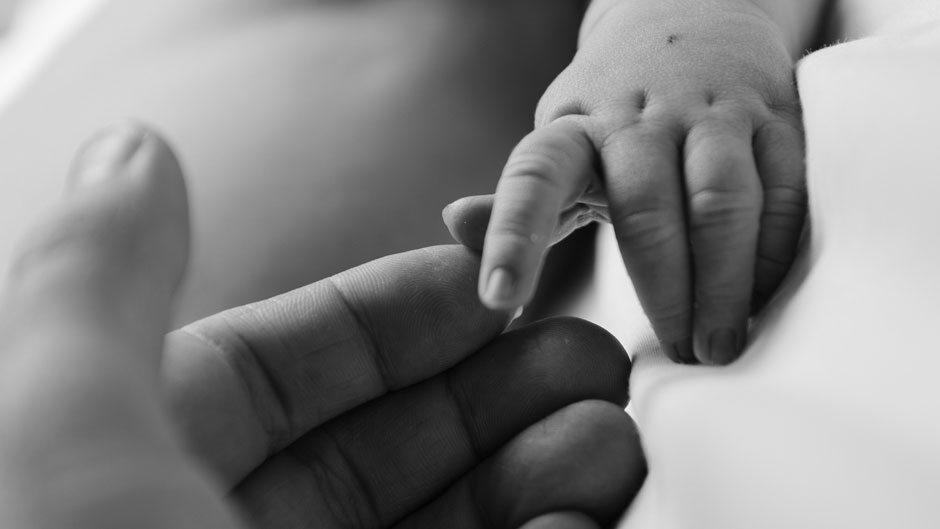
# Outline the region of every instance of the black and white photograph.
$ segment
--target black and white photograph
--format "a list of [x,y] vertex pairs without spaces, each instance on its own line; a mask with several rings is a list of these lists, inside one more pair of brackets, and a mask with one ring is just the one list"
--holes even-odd
[[940,0],[0,0],[0,529],[939,529],[940,523],[940,246]]

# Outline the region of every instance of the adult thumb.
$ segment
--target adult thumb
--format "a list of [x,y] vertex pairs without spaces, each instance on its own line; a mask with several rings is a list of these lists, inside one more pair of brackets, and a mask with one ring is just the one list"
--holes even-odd
[[63,336],[63,329],[72,329],[86,340],[104,336],[113,342],[100,349],[122,351],[156,378],[162,350],[162,338],[169,324],[174,295],[185,271],[189,245],[189,221],[187,196],[181,168],[170,148],[157,135],[140,125],[125,122],[102,131],[81,148],[70,171],[67,197],[24,237],[10,267],[3,299],[6,320],[19,320],[12,334],[45,333],[49,336]]

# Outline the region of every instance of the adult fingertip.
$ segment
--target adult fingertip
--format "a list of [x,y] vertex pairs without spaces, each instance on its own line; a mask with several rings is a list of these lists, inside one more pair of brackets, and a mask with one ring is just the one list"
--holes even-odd
[[107,126],[85,143],[77,152],[69,174],[67,192],[75,197],[63,211],[64,218],[77,217],[85,222],[102,224],[93,229],[97,239],[111,238],[109,245],[119,256],[101,257],[117,262],[133,256],[145,274],[138,279],[144,284],[155,278],[167,292],[175,293],[185,273],[189,257],[190,235],[188,192],[182,168],[173,150],[162,137],[145,124],[128,119]]
[[113,124],[94,136],[79,149],[70,172],[67,184],[67,191],[72,192],[78,189],[105,183],[122,174],[122,168],[131,161],[143,144],[148,132],[142,125],[129,121]]
[[590,517],[580,512],[569,511],[567,512],[557,512],[540,516],[524,524],[520,529],[592,529],[599,528],[598,524]]

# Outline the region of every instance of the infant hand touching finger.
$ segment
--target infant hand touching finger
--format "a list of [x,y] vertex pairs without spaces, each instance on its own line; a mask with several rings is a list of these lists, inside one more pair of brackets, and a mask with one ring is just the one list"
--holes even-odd
[[577,57],[550,87],[539,105],[537,127],[511,154],[497,188],[484,241],[479,290],[482,301],[493,309],[514,309],[531,299],[548,246],[585,223],[600,219],[613,223],[621,252],[640,301],[668,357],[684,363],[728,364],[738,357],[746,340],[748,316],[773,292],[794,259],[806,212],[802,128],[791,60],[772,22],[751,5],[728,1],[728,6],[697,17],[656,15],[643,19],[624,2],[609,10],[584,38]]

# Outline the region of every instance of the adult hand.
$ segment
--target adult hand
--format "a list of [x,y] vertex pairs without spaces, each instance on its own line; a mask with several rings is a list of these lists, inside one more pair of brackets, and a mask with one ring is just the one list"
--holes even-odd
[[387,258],[271,300],[228,311],[165,336],[175,292],[187,260],[188,222],[185,190],[179,166],[163,141],[137,126],[123,126],[101,135],[84,149],[74,167],[68,199],[33,232],[14,261],[0,304],[0,527],[146,528],[317,527],[594,527],[609,523],[630,503],[646,472],[634,425],[623,412],[629,364],[618,344],[599,328],[575,320],[550,321],[500,335],[509,317],[483,309],[476,301],[476,258],[459,247],[434,248]]

